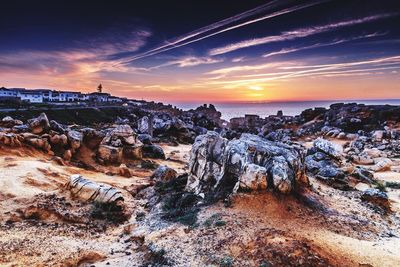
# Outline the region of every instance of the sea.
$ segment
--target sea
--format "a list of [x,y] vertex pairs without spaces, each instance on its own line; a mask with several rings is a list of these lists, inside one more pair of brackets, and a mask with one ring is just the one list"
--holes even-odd
[[[400,99],[387,99],[383,100],[346,100],[324,101],[305,101],[283,102],[244,103],[213,103],[217,110],[222,113],[222,119],[229,120],[235,117],[242,117],[246,114],[251,114],[258,115],[261,117],[265,117],[271,115],[276,115],[279,110],[282,110],[283,114],[292,116],[300,114],[304,110],[309,108],[322,107],[328,108],[332,103],[361,103],[369,105],[400,105]],[[193,109],[205,103],[173,103],[173,105],[185,110]]]

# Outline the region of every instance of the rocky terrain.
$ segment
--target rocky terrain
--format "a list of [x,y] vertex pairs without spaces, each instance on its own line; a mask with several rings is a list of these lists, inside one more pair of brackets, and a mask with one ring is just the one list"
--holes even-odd
[[229,122],[221,121],[221,114],[211,104],[187,112],[165,105],[130,107],[116,111],[94,110],[107,117],[104,121],[93,119],[91,114],[75,115],[50,112],[30,115],[26,112],[5,114],[0,123],[0,266],[332,266],[399,266],[400,255],[400,107],[351,104],[334,104],[328,109],[318,108],[306,110],[297,116],[285,116],[281,113],[261,119],[250,116]]

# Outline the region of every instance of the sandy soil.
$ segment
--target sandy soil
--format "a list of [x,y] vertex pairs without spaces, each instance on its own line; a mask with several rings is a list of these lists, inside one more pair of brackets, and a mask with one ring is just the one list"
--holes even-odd
[[[359,192],[339,191],[312,179],[312,189],[295,196],[281,196],[271,192],[247,194],[242,193],[233,197],[231,206],[226,208],[222,202],[202,208],[195,227],[161,221],[157,215],[150,216],[146,200],[132,197],[133,189],[151,185],[150,177],[152,170],[141,169],[138,163],[132,162],[132,178],[118,176],[118,166],[97,166],[91,171],[68,165],[61,165],[50,156],[30,149],[13,150],[0,148],[0,246],[0,266],[107,266],[140,266],[148,253],[147,248],[152,247],[165,250],[165,257],[173,266],[231,266],[258,266],[269,263],[273,266],[400,266],[400,248],[399,189],[388,189],[394,212],[387,214],[377,211],[374,207],[361,201]],[[63,187],[71,174],[80,174],[91,180],[109,184],[122,190],[133,213],[132,217],[122,226],[89,219],[91,205],[72,199]],[[156,160],[155,163],[168,165],[181,173],[186,172],[190,146],[171,147],[162,145],[168,160]],[[399,173],[383,172],[376,175],[377,179],[388,181],[400,181]],[[144,213],[147,219],[138,220],[139,213]],[[89,155],[80,155],[88,160]]]

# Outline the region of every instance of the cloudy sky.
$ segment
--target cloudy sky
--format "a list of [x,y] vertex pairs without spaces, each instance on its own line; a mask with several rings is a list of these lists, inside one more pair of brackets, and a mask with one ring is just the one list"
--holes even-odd
[[98,84],[102,83],[105,90],[115,95],[167,102],[203,102],[307,100],[372,99],[400,98],[400,4],[398,0],[311,0],[305,1],[295,0],[243,1],[221,0],[183,1],[118,1],[28,1],[14,0],[2,3],[2,14],[0,18],[0,86],[10,87],[47,88],[87,92],[94,91]]

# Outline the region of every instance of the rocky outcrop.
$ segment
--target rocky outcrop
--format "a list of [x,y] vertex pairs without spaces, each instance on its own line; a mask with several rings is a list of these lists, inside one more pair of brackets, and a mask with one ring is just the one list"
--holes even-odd
[[258,136],[249,134],[243,134],[240,138],[229,141],[215,132],[207,132],[209,133],[197,137],[191,151],[189,166],[189,177],[186,189],[197,194],[203,193],[206,194],[212,191],[224,190],[235,192],[240,189],[245,190],[258,190],[270,187],[282,193],[287,194],[295,190],[299,186],[308,184],[308,179],[305,174],[304,156],[300,148],[266,140]]
[[153,180],[161,182],[168,182],[176,178],[177,176],[177,172],[173,169],[167,166],[163,165],[161,165],[155,170],[151,177]]
[[32,133],[36,134],[40,134],[45,132],[49,130],[50,128],[50,124],[46,114],[45,113],[41,113],[38,117],[30,120],[28,120],[28,126]]
[[390,204],[388,196],[385,192],[380,191],[377,189],[367,189],[362,193],[361,198],[364,201],[369,202],[388,211],[389,209],[390,211]]

